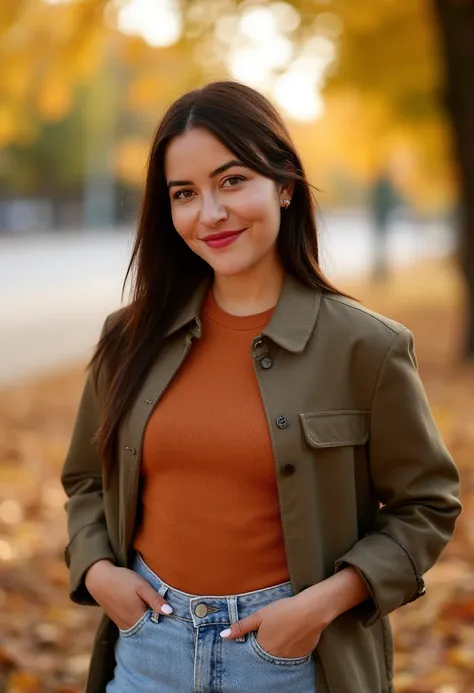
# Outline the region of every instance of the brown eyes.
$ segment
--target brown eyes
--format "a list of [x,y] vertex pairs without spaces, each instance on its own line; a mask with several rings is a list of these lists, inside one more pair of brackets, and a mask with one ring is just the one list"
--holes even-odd
[[[247,180],[244,176],[238,175],[234,175],[228,177],[223,183],[223,188],[228,183],[227,187],[235,187],[239,183]],[[190,200],[194,193],[191,189],[183,189],[178,191],[173,194],[173,199],[180,200]]]
[[190,190],[184,190],[174,193],[173,198],[176,199],[189,199],[190,196],[184,195],[187,193],[191,193],[192,195],[192,191]]
[[228,178],[224,181],[224,184],[233,180],[239,182],[244,181],[247,179],[243,176],[237,175],[235,175]]

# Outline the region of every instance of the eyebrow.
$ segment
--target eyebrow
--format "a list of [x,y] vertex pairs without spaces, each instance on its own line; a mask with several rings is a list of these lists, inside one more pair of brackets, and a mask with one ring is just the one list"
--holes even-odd
[[[209,178],[212,178],[230,168],[236,166],[245,166],[242,162],[236,159],[233,159],[217,168],[209,174]],[[188,180],[172,180],[167,183],[168,191],[171,187],[175,186],[192,185],[192,181]]]

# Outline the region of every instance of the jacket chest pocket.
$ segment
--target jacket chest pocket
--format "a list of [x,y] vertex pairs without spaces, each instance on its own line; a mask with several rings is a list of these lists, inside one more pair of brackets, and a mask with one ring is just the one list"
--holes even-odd
[[313,495],[321,539],[325,549],[325,572],[332,575],[334,561],[348,550],[357,540],[365,524],[363,517],[370,485],[366,461],[367,454],[365,446],[369,438],[369,412],[362,410],[339,410],[335,411],[320,411],[300,414],[301,423],[306,450],[307,468],[306,482]]
[[325,411],[300,414],[304,436],[308,444],[313,448],[322,450],[332,448],[351,447],[365,444],[369,437],[369,411],[363,410],[336,410],[334,411]]

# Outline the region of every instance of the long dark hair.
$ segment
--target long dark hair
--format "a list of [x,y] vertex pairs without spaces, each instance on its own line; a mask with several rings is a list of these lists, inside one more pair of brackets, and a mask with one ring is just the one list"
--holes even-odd
[[133,278],[131,302],[122,311],[100,340],[89,367],[94,366],[96,388],[100,369],[105,363],[108,376],[101,421],[96,437],[108,476],[114,464],[116,435],[119,425],[129,411],[162,345],[168,327],[204,278],[213,276],[211,267],[188,247],[173,227],[169,196],[164,171],[164,158],[167,145],[174,138],[195,127],[204,128],[220,140],[243,164],[280,184],[294,183],[291,205],[283,214],[277,242],[280,260],[286,272],[315,290],[341,294],[325,277],[319,266],[318,243],[315,217],[316,209],[312,191],[291,138],[278,112],[266,98],[251,88],[234,81],[217,81],[186,93],[171,105],[159,125],[150,152],[146,184],[138,228],[124,286],[129,277]]

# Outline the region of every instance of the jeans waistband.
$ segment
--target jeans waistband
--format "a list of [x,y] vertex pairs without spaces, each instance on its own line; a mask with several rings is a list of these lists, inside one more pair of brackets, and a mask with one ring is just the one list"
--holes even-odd
[[294,592],[290,581],[273,586],[249,592],[227,595],[194,595],[174,588],[166,583],[148,567],[139,553],[137,553],[133,563],[132,569],[148,581],[161,595],[173,609],[173,616],[192,622],[195,626],[214,625],[228,625],[251,614],[257,610],[276,600],[293,596]]

